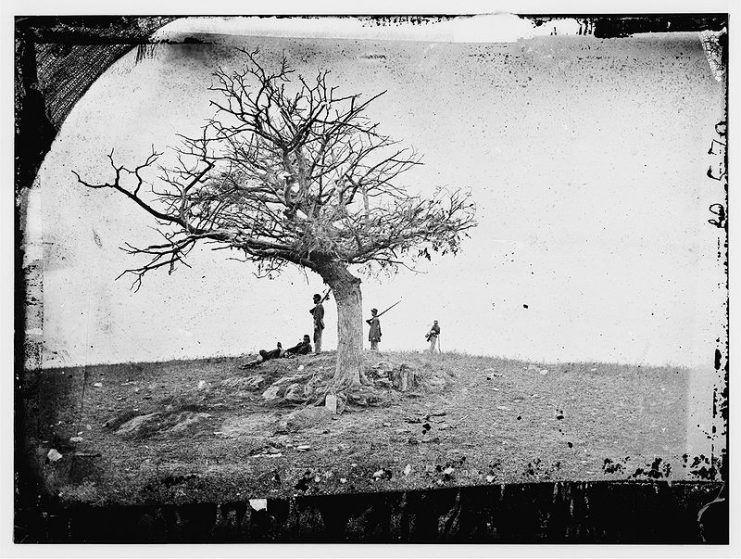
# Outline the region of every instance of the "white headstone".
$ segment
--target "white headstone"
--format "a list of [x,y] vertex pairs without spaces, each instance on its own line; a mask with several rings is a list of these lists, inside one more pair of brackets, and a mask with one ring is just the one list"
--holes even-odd
[[325,399],[325,407],[330,410],[333,414],[337,414],[337,397],[333,394],[328,394]]

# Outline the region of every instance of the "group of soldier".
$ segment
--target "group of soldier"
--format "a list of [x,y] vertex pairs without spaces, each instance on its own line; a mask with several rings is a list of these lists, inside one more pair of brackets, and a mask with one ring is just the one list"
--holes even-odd
[[[309,311],[313,318],[313,341],[314,345],[313,352],[319,355],[322,351],[322,335],[325,327],[323,302],[327,300],[329,291],[324,296],[314,293],[313,298],[314,305]],[[260,359],[256,362],[265,361],[271,359],[296,355],[306,355],[312,353],[311,339],[307,333],[299,343],[292,347],[284,350],[281,343],[277,342],[277,347],[272,350],[259,350]],[[379,314],[376,308],[371,309],[371,318],[365,321],[369,326],[368,338],[372,351],[379,351],[378,346],[381,340],[382,333],[381,329],[380,316],[393,307],[393,306]],[[429,352],[434,353],[439,347],[440,327],[436,319],[426,335],[426,339],[429,343]]]
[[[321,353],[322,334],[325,327],[324,322],[324,310],[323,303],[326,299],[329,292],[323,297],[317,293],[313,295],[314,306],[309,311],[313,318],[314,335],[313,339],[315,346],[315,353]],[[369,339],[371,351],[378,351],[378,344],[380,343],[382,334],[381,327],[380,316],[377,308],[371,308],[371,318],[365,321],[369,326],[368,341]],[[430,353],[435,353],[436,347],[439,348],[438,341],[440,334],[440,327],[437,320],[434,320],[433,324],[426,336],[426,340],[430,343],[429,350]],[[385,312],[391,309],[394,305],[383,312]]]

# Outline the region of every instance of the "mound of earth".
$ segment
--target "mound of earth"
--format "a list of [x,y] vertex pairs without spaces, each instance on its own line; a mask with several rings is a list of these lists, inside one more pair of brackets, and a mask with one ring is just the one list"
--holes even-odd
[[[319,407],[319,411],[305,411],[287,416],[279,423],[274,417],[268,422],[257,421],[260,430],[296,431],[310,426],[326,417],[325,401],[328,394],[333,393],[334,355],[321,355],[269,361],[250,367],[249,371],[217,381],[201,381],[195,386],[159,400],[145,410],[133,411],[129,409],[104,424],[118,436],[135,439],[147,438],[158,434],[179,437],[201,431],[230,432],[231,426],[221,424],[208,412],[256,402],[266,409],[289,407]],[[406,397],[419,397],[420,393],[414,391],[433,392],[444,390],[451,382],[451,376],[442,369],[408,362],[397,357],[384,356],[378,359],[368,359],[364,369],[362,385],[336,392],[337,404],[330,414],[340,414],[349,408],[386,407]],[[256,424],[253,416],[247,423]]]

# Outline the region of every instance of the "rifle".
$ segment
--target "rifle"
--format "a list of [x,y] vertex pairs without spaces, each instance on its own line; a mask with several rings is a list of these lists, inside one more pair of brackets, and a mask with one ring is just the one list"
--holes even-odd
[[395,303],[380,313],[376,315],[376,319],[377,318],[381,316],[390,310],[401,302],[401,300],[400,300]]
[[327,291],[319,302],[319,305],[327,300],[328,300],[331,289],[332,288],[328,288]]

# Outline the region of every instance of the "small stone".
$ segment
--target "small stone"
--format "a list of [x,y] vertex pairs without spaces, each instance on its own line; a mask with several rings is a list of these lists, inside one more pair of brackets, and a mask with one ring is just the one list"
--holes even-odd
[[339,480],[341,484],[345,484],[347,481],[347,479],[345,478],[340,478]]
[[449,424],[445,423],[441,423],[436,427],[440,430],[445,430],[450,428],[451,427]]
[[56,449],[52,448],[52,450],[51,448],[47,454],[47,456],[48,460],[53,463],[58,461],[58,460],[62,459],[63,455],[59,453]]
[[314,479],[315,482],[317,483],[321,482],[321,477],[317,474]]
[[548,370],[546,369],[542,369],[541,371],[540,369],[540,374],[543,375],[544,375],[548,374]]
[[450,475],[454,472],[454,468],[452,467],[448,467],[442,472],[446,475]]
[[99,382],[95,382],[97,383],[93,383],[94,388],[95,387],[102,388],[103,386],[103,384]]
[[311,449],[311,446],[307,444],[297,445],[296,449],[301,452],[307,451]]
[[299,371],[305,370],[303,369],[305,368],[303,364],[301,365],[296,369]]
[[391,423],[385,422],[381,424],[383,425],[381,426],[386,427],[391,427]]
[[262,398],[267,401],[272,401],[276,400],[280,398],[279,393],[281,387],[279,386],[273,385],[266,390],[262,395]]
[[506,406],[497,406],[497,409],[503,411],[510,411],[511,408],[510,408]]
[[79,436],[74,436],[69,439],[70,442],[75,443],[82,442],[83,440],[83,438]]
[[293,383],[288,387],[284,396],[285,399],[292,402],[296,402],[296,403],[305,401],[304,392],[304,387],[299,383]]
[[403,472],[405,476],[407,476],[411,473],[412,469],[410,464],[407,464],[404,469]]
[[206,381],[202,380],[201,379],[198,383],[198,387],[197,385],[198,390],[204,389],[206,385]]
[[490,474],[486,476],[486,480],[488,483],[492,483],[494,481],[495,477],[492,475]]

